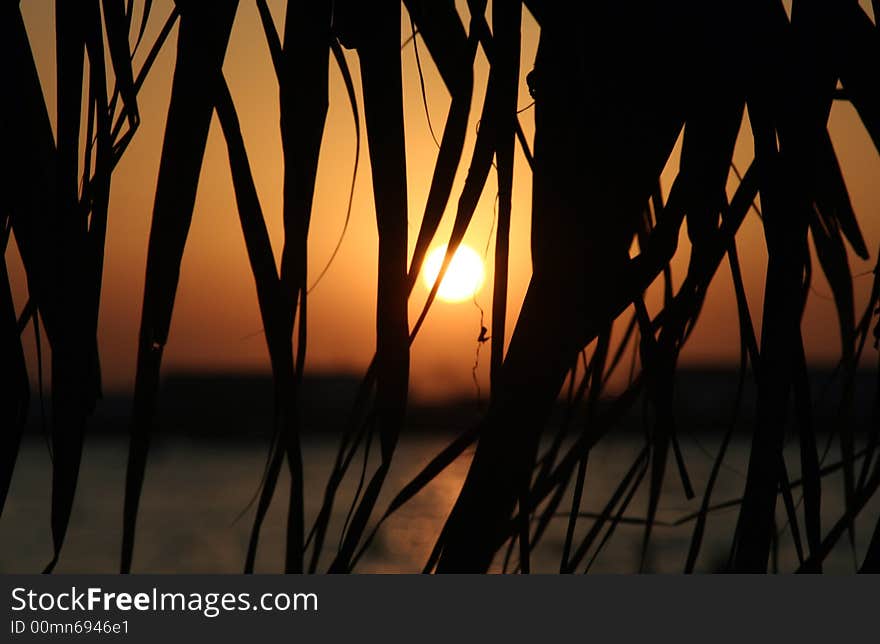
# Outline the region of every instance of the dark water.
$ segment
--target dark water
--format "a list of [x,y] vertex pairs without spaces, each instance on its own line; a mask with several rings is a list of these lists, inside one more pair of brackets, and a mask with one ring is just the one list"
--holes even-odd
[[[165,441],[151,453],[139,520],[134,565],[135,572],[239,572],[242,568],[254,509],[243,514],[258,486],[265,462],[265,448],[252,444],[200,442],[178,438]],[[97,437],[86,444],[82,472],[67,543],[57,569],[61,572],[115,572],[119,559],[126,450],[126,441]],[[51,470],[45,443],[31,437],[23,445],[6,509],[0,522],[0,572],[37,572],[49,561],[51,550],[49,519]],[[419,572],[461,486],[471,456],[469,452],[387,522],[356,569],[361,572]],[[599,512],[641,448],[641,442],[626,437],[605,442],[591,454],[583,510]],[[687,501],[674,468],[670,465],[660,504],[659,521],[671,522],[697,509],[717,444],[711,439],[684,438],[682,447],[699,498]],[[376,513],[383,511],[391,497],[452,438],[433,435],[402,440]],[[643,528],[637,524],[622,524],[598,557],[590,571],[628,573],[637,570]],[[335,454],[336,442],[309,439],[304,447],[307,522],[309,526],[321,503],[325,482]],[[265,525],[257,562],[258,572],[280,572],[283,564],[287,480],[282,480]],[[683,568],[693,524],[677,527],[656,526],[649,555],[649,569],[660,572],[677,572]],[[714,570],[725,562],[738,510],[733,508],[711,514],[698,568],[704,571]],[[729,457],[712,499],[721,502],[742,495],[748,443],[739,438],[730,447]],[[556,572],[564,538],[566,519],[558,518],[534,553],[531,567],[537,572]],[[338,535],[354,491],[360,462],[339,496],[325,549],[324,568],[337,544]],[[823,488],[823,531],[827,531],[842,511],[841,479],[837,475],[828,477]],[[863,553],[880,510],[877,498],[865,510],[859,522],[858,553]],[[844,540],[827,561],[828,572],[853,572],[853,555]],[[780,544],[779,567],[790,571],[798,564],[789,529],[784,531]],[[645,516],[647,482],[626,513],[631,518]],[[581,538],[592,525],[592,518],[582,518],[577,528]],[[791,472],[797,472],[797,451],[787,454]],[[780,527],[786,524],[781,502],[777,515]]]

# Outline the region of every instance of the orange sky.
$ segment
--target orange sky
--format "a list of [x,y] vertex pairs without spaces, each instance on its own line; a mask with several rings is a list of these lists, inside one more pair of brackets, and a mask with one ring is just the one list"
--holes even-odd
[[[223,138],[215,117],[209,140],[164,363],[164,370],[268,370],[268,360],[254,286],[240,230]],[[176,36],[176,28],[140,93],[141,127],[113,177],[99,336],[105,385],[108,390],[129,388],[133,382],[148,234],[166,112],[170,93]],[[373,352],[377,243],[367,147],[364,139],[350,227],[340,253],[319,287],[310,295],[308,367],[309,371],[363,371]],[[240,117],[245,141],[276,255],[282,244],[281,203],[282,168],[277,86],[254,2],[241,2],[224,68]],[[472,371],[480,326],[480,312],[472,302],[454,304],[437,302],[413,347],[411,381],[414,398],[422,399],[474,393]],[[310,272],[315,277],[325,265],[343,225],[354,155],[354,130],[342,79],[331,60],[330,108],[320,162],[310,238]],[[871,255],[880,243],[879,157],[849,104],[835,103],[830,126]],[[415,241],[437,151],[427,127],[412,46],[402,51],[409,178],[410,250]],[[683,363],[730,363],[738,358],[737,316],[729,275],[724,262],[709,294],[701,321],[683,354]],[[529,242],[530,173],[518,149],[513,203],[509,319],[517,315],[530,273]],[[817,267],[804,327],[808,355],[813,362],[828,362],[839,350],[836,316],[829,290]],[[55,105],[54,7],[50,2],[27,2],[21,5],[51,115]],[[760,320],[766,255],[760,221],[751,213],[737,238],[753,317]],[[441,131],[450,99],[423,45],[420,52],[434,131]],[[491,175],[465,243],[483,253],[492,229],[495,176]],[[470,155],[487,77],[486,59],[478,53],[474,101],[465,153],[450,204],[456,204]],[[531,102],[524,82],[537,46],[538,29],[524,11],[520,107]],[[856,277],[857,315],[869,293],[874,257],[866,263],[851,255],[851,268]],[[173,5],[170,0],[156,1],[145,41],[150,45]],[[747,123],[734,159],[743,170],[752,158]],[[10,261],[18,307],[26,298],[18,259]],[[492,271],[477,299],[490,320]],[[411,320],[420,309],[427,292],[420,280],[411,300]],[[672,267],[680,281],[687,259],[687,243],[682,243]],[[478,371],[484,393],[487,389],[488,348],[484,346]],[[678,161],[677,148],[663,175],[663,188],[670,186]],[[528,138],[534,130],[531,109],[519,115]],[[280,29],[286,2],[269,0]],[[437,244],[449,234],[453,212],[448,208]],[[357,56],[347,51],[348,61],[359,89]],[[409,19],[404,14],[401,39],[409,35]],[[143,46],[135,61],[137,70],[149,46]],[[33,365],[32,336],[28,334],[28,348]],[[463,1],[458,3],[461,14],[467,16]]]

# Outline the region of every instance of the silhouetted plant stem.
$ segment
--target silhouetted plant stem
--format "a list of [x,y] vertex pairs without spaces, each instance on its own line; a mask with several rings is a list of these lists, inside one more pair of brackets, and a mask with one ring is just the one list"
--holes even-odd
[[[376,421],[380,439],[381,463],[371,478],[331,568],[335,572],[348,571],[388,470],[405,419],[409,373],[409,331],[408,322],[406,158],[403,125],[402,84],[399,45],[400,7],[398,2],[387,1],[365,13],[362,7],[348,6],[347,23],[340,34],[342,43],[357,47],[360,62],[364,99],[364,110],[370,154],[379,243],[379,257],[376,328],[377,332],[376,368]],[[341,19],[346,20],[346,8],[340,8]]]
[[133,415],[126,484],[121,572],[129,572],[131,568],[136,522],[157,400],[162,352],[167,341],[183,252],[188,234],[209,127],[214,110],[216,80],[219,76],[237,7],[237,0],[223,0],[210,5],[186,4],[181,10],[176,63],[158,177],[148,251],[133,407]]
[[518,88],[521,17],[522,8],[519,1],[503,0],[493,4],[493,18],[495,53],[493,69],[497,69],[500,87],[497,107],[500,122],[496,145],[496,159],[498,171],[498,189],[499,197],[494,266],[494,276],[492,312],[490,376],[493,391],[497,396],[496,385],[503,358],[506,329],[506,316],[508,285],[509,243],[512,203],[514,148]]
[[[604,317],[613,300],[609,296],[626,267],[629,241],[634,230],[633,222],[654,186],[645,176],[656,176],[681,127],[681,118],[674,104],[652,123],[629,123],[622,114],[623,123],[595,125],[581,116],[586,103],[585,88],[571,80],[584,72],[576,64],[585,54],[576,50],[590,39],[569,38],[568,26],[586,23],[559,12],[544,22],[535,66],[536,88],[536,126],[532,220],[533,274],[501,372],[497,399],[491,403],[486,425],[460,495],[445,527],[446,538],[437,571],[486,571],[503,537],[520,488],[532,470],[541,431],[574,356],[610,318]],[[609,167],[626,167],[637,177],[626,191],[615,190],[607,167],[590,175],[580,152],[591,145],[597,158],[608,159]],[[615,152],[621,141],[611,141],[622,132],[641,140],[645,154]],[[588,211],[596,214],[612,207],[625,214],[613,221],[584,215],[583,195],[595,199]],[[608,70],[595,83],[613,82],[620,70]],[[626,102],[630,96],[610,93],[614,101]],[[480,135],[488,123],[482,118]]]
[[[0,100],[0,130],[9,156],[16,159],[0,175],[0,187],[6,196],[6,208],[0,217],[4,256],[0,284],[0,317],[2,321],[3,381],[2,393],[3,455],[0,467],[0,513],[4,506],[17,457],[20,438],[26,419],[29,400],[29,384],[20,337],[29,319],[36,314],[38,304],[45,303],[44,315],[50,315],[54,332],[56,311],[48,305],[51,275],[52,222],[54,217],[57,164],[55,142],[34,59],[19,6],[9,3],[0,8],[0,56],[18,63],[4,66],[2,76],[5,87],[14,100]],[[12,232],[25,270],[29,297],[21,321],[17,320],[6,264]]]
[[[17,456],[27,414],[30,397],[30,388],[24,354],[17,326],[14,304],[4,257],[0,263],[0,366],[0,417],[4,428],[0,437],[0,501],[0,517],[5,504]],[[5,252],[9,231],[8,224],[4,222],[2,247]]]

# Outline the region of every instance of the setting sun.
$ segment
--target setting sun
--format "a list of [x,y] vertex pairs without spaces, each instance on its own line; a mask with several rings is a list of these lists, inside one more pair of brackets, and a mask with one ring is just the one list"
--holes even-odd
[[[449,302],[460,302],[471,298],[481,287],[484,281],[485,275],[482,258],[476,251],[465,245],[461,245],[456,252],[438,290],[437,296],[442,300]],[[426,287],[430,289],[438,277],[446,252],[446,245],[431,250],[426,260],[423,271],[423,276]]]

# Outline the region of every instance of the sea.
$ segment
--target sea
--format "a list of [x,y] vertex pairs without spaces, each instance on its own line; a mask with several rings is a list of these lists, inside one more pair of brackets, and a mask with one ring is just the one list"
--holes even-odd
[[[143,573],[241,573],[255,511],[254,501],[266,465],[268,442],[168,435],[154,442],[150,453],[137,527],[133,571]],[[103,433],[87,437],[68,535],[57,568],[58,573],[111,573],[119,570],[127,438]],[[22,444],[7,504],[0,520],[0,573],[40,572],[53,555],[50,524],[51,456],[43,436],[30,431]],[[460,489],[473,453],[470,449],[383,525],[353,571],[361,573],[420,573]],[[675,573],[683,571],[695,523],[681,520],[697,511],[720,439],[721,431],[680,436],[682,452],[697,498],[688,499],[671,457],[643,570],[656,573]],[[722,571],[727,563],[738,512],[737,499],[742,495],[749,448],[748,436],[735,435],[711,499],[724,507],[710,513],[696,572]],[[643,445],[644,437],[627,433],[601,442],[590,455],[580,517],[574,531],[574,547],[582,541]],[[648,478],[599,552],[594,545],[576,570],[599,573],[630,574],[641,570]],[[402,437],[372,520],[381,515],[394,495],[454,438],[453,432],[416,432]],[[336,438],[312,435],[304,438],[306,528],[310,528],[319,510],[338,446]],[[289,480],[284,471],[261,535],[255,571],[268,573],[283,572]],[[825,572],[851,574],[863,554],[880,514],[880,499],[874,498],[857,520],[855,548],[845,535],[825,563]],[[558,573],[568,522],[569,494],[531,555],[531,572]],[[365,463],[356,458],[337,498],[318,571],[326,570],[336,550]],[[781,499],[777,507],[778,544],[770,567],[786,573],[798,568],[798,556]],[[823,535],[843,512],[843,479],[837,472],[825,478],[822,495]],[[797,441],[790,441],[785,453],[791,472],[798,472]],[[805,535],[799,490],[795,489],[800,535]],[[493,565],[493,573],[505,569],[503,551]],[[518,568],[516,548],[507,562],[508,571]],[[833,448],[826,456],[826,465],[839,459]],[[369,478],[377,462],[371,458],[365,466]]]

